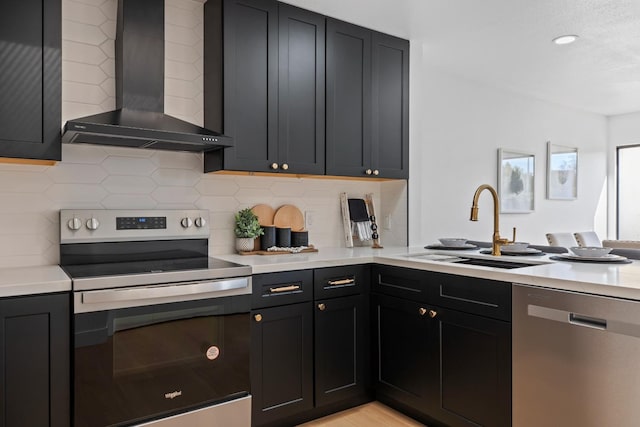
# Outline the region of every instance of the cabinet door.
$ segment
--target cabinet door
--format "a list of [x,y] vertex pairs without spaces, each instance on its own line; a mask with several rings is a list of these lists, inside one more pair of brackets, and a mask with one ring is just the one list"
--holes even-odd
[[[234,138],[233,147],[205,154],[207,157],[224,156],[223,164],[217,168],[251,171],[270,171],[269,165],[277,161],[278,125],[277,113],[278,73],[278,29],[277,2],[269,0],[226,0],[223,4],[224,48],[224,133]],[[214,163],[208,157],[205,163]],[[212,170],[210,166],[206,165],[207,170]]]
[[327,155],[326,170],[327,175],[366,176],[365,171],[371,168],[371,31],[344,22],[327,19],[327,27],[326,124],[326,151]]
[[367,379],[369,352],[366,338],[368,334],[365,298],[362,294],[353,296],[315,301],[314,313],[315,325],[315,402],[317,407],[365,394]]
[[2,97],[0,104],[0,157],[14,157],[36,159],[61,160],[61,4],[60,0],[3,0],[0,4],[0,93]]
[[372,136],[372,166],[374,173],[378,172],[378,176],[386,178],[408,178],[409,120],[409,41],[375,32],[372,39],[372,123],[373,127]]
[[441,395],[439,401],[439,407],[433,416],[450,426],[476,426],[499,427],[511,425],[511,327],[509,323],[442,308],[436,308],[437,314],[434,319],[439,331],[439,336],[432,336],[432,346],[439,346],[440,384]]
[[252,409],[252,425],[257,426],[267,424],[313,408],[313,349],[312,304],[308,302],[279,307],[275,307],[252,311],[251,342],[251,377]]
[[325,17],[311,12],[281,3],[279,7],[279,95],[278,99],[279,141],[278,149],[279,169],[289,173],[324,174],[325,164]]
[[0,427],[26,426],[39,426],[68,427],[70,423],[70,307],[68,294],[48,295],[10,298],[0,299],[0,415]]
[[374,295],[373,302],[376,330],[375,342],[376,368],[375,386],[377,397],[384,401],[388,398],[407,406],[420,413],[427,414],[434,410],[438,395],[437,384],[438,380],[437,341],[437,330],[428,315],[429,308],[423,304],[388,296]]

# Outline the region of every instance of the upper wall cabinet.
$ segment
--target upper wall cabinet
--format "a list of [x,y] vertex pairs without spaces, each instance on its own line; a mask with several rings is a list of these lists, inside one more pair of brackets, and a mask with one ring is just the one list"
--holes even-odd
[[[325,125],[324,120],[325,18],[317,14],[274,1],[258,0],[226,0],[222,3],[224,92],[224,134],[234,137],[234,147],[205,154],[205,172],[220,170],[279,172],[302,174],[324,174]],[[205,96],[216,96],[211,85],[205,80]],[[215,122],[206,109],[205,122]],[[207,60],[209,68],[216,66]],[[205,47],[207,57],[210,48]]]
[[327,175],[341,175],[361,177],[408,178],[409,52],[409,42],[404,40],[339,21],[327,19],[327,75],[326,102],[327,128],[326,151],[327,155],[326,170]]
[[61,4],[60,0],[1,0],[0,5],[0,157],[53,160],[61,160]]

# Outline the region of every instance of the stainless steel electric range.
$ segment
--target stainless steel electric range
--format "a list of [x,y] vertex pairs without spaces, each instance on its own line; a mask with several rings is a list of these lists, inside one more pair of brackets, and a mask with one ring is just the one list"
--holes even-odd
[[74,358],[73,363],[74,427],[141,425],[167,426],[250,426],[251,403],[249,373],[249,317],[251,286],[251,268],[207,256],[210,231],[208,210],[61,210],[60,215],[60,265],[72,279],[74,308]]

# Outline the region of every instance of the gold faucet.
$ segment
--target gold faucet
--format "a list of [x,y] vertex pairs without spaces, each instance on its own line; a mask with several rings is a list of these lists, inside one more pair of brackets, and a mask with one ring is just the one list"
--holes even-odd
[[511,241],[505,238],[501,238],[499,232],[499,214],[500,210],[499,205],[499,198],[495,189],[491,186],[487,184],[483,184],[477,188],[473,197],[470,219],[472,221],[478,221],[478,199],[483,190],[489,190],[493,198],[494,206],[494,229],[492,239],[492,255],[497,256],[501,256],[500,246],[507,243],[513,243],[516,239],[516,227],[513,228],[513,240]]

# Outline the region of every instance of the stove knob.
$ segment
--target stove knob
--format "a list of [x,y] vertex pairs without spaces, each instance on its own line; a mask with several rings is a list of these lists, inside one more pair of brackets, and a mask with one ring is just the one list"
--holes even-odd
[[193,225],[193,221],[190,218],[186,217],[181,220],[181,224],[183,228],[188,228],[192,226]]
[[99,221],[95,218],[92,217],[87,221],[86,226],[89,230],[96,230],[98,229],[100,225]]
[[199,217],[195,219],[195,223],[196,227],[200,228],[205,226],[207,222],[206,221],[203,217]]
[[82,223],[81,219],[77,217],[74,217],[68,221],[68,228],[75,231],[80,229],[82,225]]

